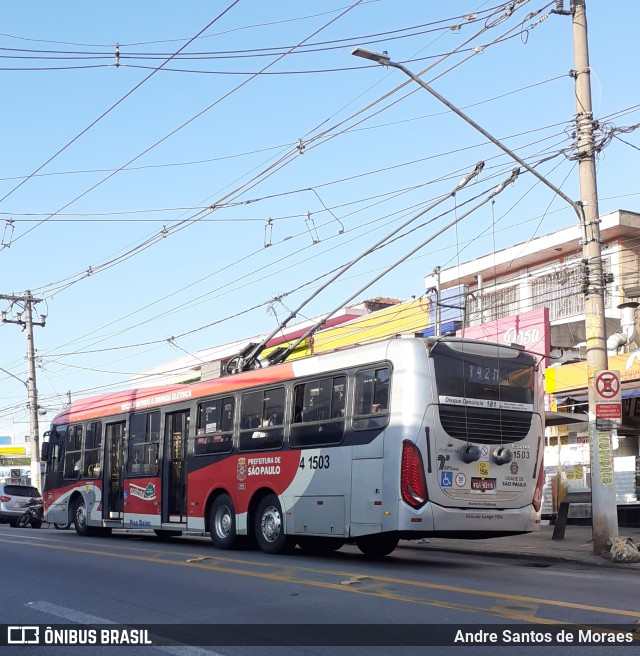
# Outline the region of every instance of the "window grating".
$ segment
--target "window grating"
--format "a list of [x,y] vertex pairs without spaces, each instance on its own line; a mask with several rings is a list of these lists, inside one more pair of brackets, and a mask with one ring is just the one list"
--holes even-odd
[[440,420],[445,431],[452,437],[482,444],[498,444],[519,441],[525,438],[530,430],[533,413],[525,412],[478,408],[468,408],[446,405],[440,405]]

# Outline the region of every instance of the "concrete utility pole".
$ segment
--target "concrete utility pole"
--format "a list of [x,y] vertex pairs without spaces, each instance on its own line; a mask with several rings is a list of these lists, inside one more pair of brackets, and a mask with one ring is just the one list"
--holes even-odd
[[607,369],[606,328],[604,309],[604,295],[605,279],[602,265],[594,150],[594,123],[592,114],[585,0],[571,0],[571,11],[562,10],[563,0],[556,0],[555,14],[573,16],[575,90],[577,102],[577,149],[581,200],[577,203],[469,117],[402,64],[392,61],[386,52],[380,53],[357,47],[352,51],[353,55],[387,66],[399,69],[522,166],[572,207],[578,216],[583,235],[582,241],[585,278],[584,282],[589,408],[589,433],[590,437],[593,531],[594,553],[599,554],[607,549],[607,540],[618,535],[617,511],[612,459],[611,431],[597,431],[596,418],[595,371]]
[[40,452],[39,443],[38,408],[35,363],[35,352],[33,336],[33,325],[44,326],[46,317],[42,316],[40,322],[33,323],[32,306],[43,299],[34,299],[30,291],[26,291],[24,296],[6,295],[0,295],[0,300],[6,300],[23,305],[24,311],[24,320],[19,314],[16,320],[7,319],[3,312],[0,323],[10,323],[21,325],[26,332],[27,344],[28,380],[26,384],[28,392],[28,403],[30,430],[32,485],[41,490]]
[[579,171],[580,201],[583,211],[581,225],[583,233],[583,260],[585,267],[585,277],[584,281],[589,413],[589,430],[591,461],[592,516],[594,553],[598,554],[607,549],[607,540],[618,535],[617,507],[612,458],[611,431],[597,431],[596,420],[596,398],[594,381],[595,371],[608,369],[604,304],[605,282],[601,256],[601,243],[594,146],[594,124],[592,110],[586,11],[585,0],[572,0],[571,9],[573,26],[577,151]]

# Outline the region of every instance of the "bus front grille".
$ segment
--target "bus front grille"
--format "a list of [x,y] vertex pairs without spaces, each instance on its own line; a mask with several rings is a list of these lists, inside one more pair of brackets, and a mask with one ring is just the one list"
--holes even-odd
[[448,405],[439,405],[439,411],[441,423],[445,431],[452,437],[484,444],[498,444],[519,441],[525,438],[530,429],[533,415],[531,412],[523,412],[494,409],[461,407]]

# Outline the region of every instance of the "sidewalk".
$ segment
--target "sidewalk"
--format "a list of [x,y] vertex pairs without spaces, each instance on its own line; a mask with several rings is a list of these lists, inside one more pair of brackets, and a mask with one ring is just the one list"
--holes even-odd
[[[615,563],[604,557],[595,554],[593,550],[592,527],[567,524],[564,539],[552,541],[553,525],[541,526],[539,532],[515,536],[499,537],[476,540],[467,540],[436,538],[427,538],[423,541],[400,541],[401,548],[451,552],[471,554],[475,553],[496,556],[512,557],[542,561],[555,561],[576,562],[596,566],[623,568],[640,573],[640,563]],[[640,528],[620,527],[619,537],[630,537],[636,546],[640,545]]]

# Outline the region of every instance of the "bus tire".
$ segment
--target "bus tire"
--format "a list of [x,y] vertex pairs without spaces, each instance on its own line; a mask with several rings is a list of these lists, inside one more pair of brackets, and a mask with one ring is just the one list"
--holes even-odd
[[88,516],[85,501],[81,499],[75,503],[73,514],[76,533],[81,536],[89,536],[91,532],[90,528],[88,525]]
[[216,548],[223,550],[231,550],[236,544],[236,532],[235,509],[231,497],[225,493],[218,496],[214,501],[211,508],[209,516],[209,528],[211,540]]
[[291,553],[295,547],[295,541],[293,537],[285,534],[284,519],[280,503],[276,494],[269,494],[259,503],[255,517],[254,528],[255,537],[259,547],[263,552],[271,554],[284,554]]
[[399,540],[398,536],[393,533],[381,533],[362,537],[356,540],[356,545],[363,554],[370,557],[382,557],[388,555],[394,551],[398,544]]
[[344,544],[344,540],[338,538],[305,536],[297,539],[297,543],[304,552],[308,554],[319,555],[326,554],[339,550]]

